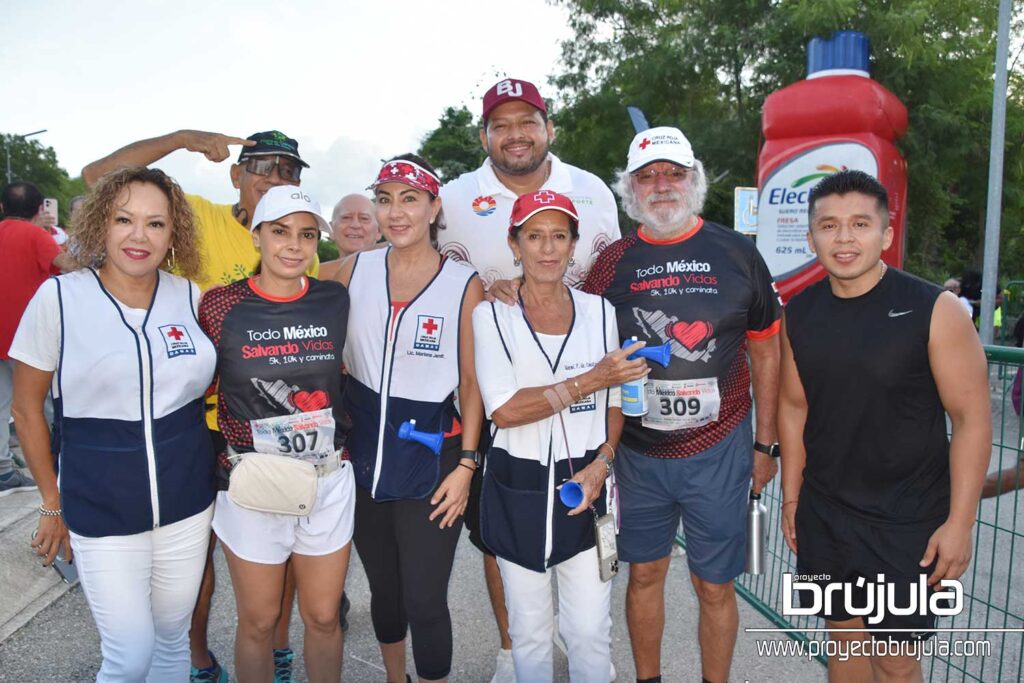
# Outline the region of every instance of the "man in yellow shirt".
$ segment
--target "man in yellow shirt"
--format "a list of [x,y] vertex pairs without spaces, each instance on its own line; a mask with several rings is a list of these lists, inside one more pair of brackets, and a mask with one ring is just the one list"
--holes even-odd
[[[210,161],[219,162],[230,156],[229,145],[243,145],[237,163],[230,167],[232,185],[239,190],[239,201],[232,205],[215,204],[197,195],[186,195],[196,217],[202,241],[205,275],[198,284],[203,291],[215,285],[224,285],[251,274],[259,258],[248,229],[248,223],[259,200],[270,188],[279,185],[299,185],[302,169],[309,166],[299,157],[297,141],[277,131],[256,133],[245,139],[214,133],[190,130],[182,130],[170,134],[133,143],[87,165],[82,171],[82,178],[90,188],[104,174],[117,168],[136,165],[147,166],[180,149],[204,154]],[[319,262],[315,259],[308,274],[318,275]]]
[[[197,195],[186,195],[194,214],[201,241],[204,273],[197,283],[202,291],[250,276],[260,259],[248,228],[249,222],[260,199],[271,187],[282,185],[299,186],[302,170],[309,167],[299,156],[297,141],[278,131],[259,132],[244,139],[216,133],[191,130],[182,130],[162,136],[132,143],[86,166],[82,171],[82,179],[90,188],[107,172],[127,166],[147,166],[180,149],[203,154],[209,161],[220,162],[230,157],[229,145],[242,145],[237,162],[230,167],[231,183],[240,192],[236,204],[215,204]],[[209,651],[207,640],[207,625],[214,587],[214,572],[212,558],[216,537],[211,534],[208,560],[190,631],[192,658],[191,681],[227,683],[228,675]],[[226,444],[217,429],[215,396],[208,399],[206,418],[218,450],[223,450]],[[282,611],[281,637],[274,642],[287,641],[287,626],[292,600],[288,600]],[[319,260],[315,257],[307,273],[314,278],[319,274]],[[291,652],[286,645],[280,650],[290,668]],[[289,586],[285,596],[293,595]]]

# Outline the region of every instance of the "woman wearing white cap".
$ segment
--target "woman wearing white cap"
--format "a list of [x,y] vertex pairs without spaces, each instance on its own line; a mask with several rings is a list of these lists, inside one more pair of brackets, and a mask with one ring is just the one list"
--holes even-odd
[[338,612],[349,561],[353,523],[354,490],[351,466],[340,457],[348,429],[342,402],[342,350],[346,339],[349,299],[345,286],[306,277],[305,272],[315,254],[321,231],[331,232],[318,204],[296,186],[272,187],[257,204],[251,226],[253,241],[262,256],[256,275],[207,293],[200,306],[199,322],[217,347],[218,424],[228,443],[228,455],[221,465],[228,478],[227,490],[219,491],[213,526],[224,547],[236,597],[238,616],[234,661],[239,681],[269,681],[273,678],[272,637],[281,607],[286,561],[291,559],[299,597],[299,611],[305,626],[304,661],[310,681],[338,681],[341,669],[342,637]]
[[[472,310],[483,298],[482,284],[472,268],[441,256],[436,249],[436,232],[442,225],[439,179],[426,161],[409,153],[385,163],[373,185],[378,221],[390,247],[361,253],[343,262],[339,278],[350,288],[353,304],[345,355],[348,378],[344,400],[354,426],[346,447],[351,454],[357,488],[355,542],[372,591],[371,614],[389,683],[406,681],[405,638],[410,630],[416,671],[420,681],[446,680],[451,668],[452,630],[447,601],[448,584],[476,460],[482,410],[473,361]],[[409,427],[427,436],[408,440]],[[459,411],[452,400],[456,389],[459,395]]]
[[[558,575],[559,628],[568,648],[570,680],[578,683],[610,680],[610,583],[603,581],[595,539],[595,521],[607,510],[602,494],[623,425],[618,385],[646,376],[645,360],[626,360],[640,345],[619,349],[615,311],[605,299],[566,287],[562,281],[579,236],[578,215],[570,198],[548,190],[520,196],[513,205],[508,242],[524,273],[516,307],[493,302],[480,304],[473,313],[476,365],[486,412],[497,428],[485,464],[480,525],[484,541],[497,557],[505,589],[516,676],[521,683],[551,681],[554,619],[550,584],[552,575]],[[560,496],[560,488],[575,489],[578,500]]]

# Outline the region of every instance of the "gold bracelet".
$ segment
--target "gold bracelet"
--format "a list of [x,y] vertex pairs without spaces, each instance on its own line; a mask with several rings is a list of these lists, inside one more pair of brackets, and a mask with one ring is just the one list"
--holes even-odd
[[786,505],[795,504],[798,502],[798,498],[797,500],[793,500],[784,502],[781,507],[785,507]]
[[615,449],[606,441],[599,445],[596,450],[600,453],[600,449],[604,446],[607,446],[609,450],[609,460],[614,460],[616,456]]

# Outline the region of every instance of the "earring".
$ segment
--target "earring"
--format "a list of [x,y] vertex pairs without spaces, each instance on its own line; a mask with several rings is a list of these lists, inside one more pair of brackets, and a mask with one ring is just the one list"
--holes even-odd
[[575,258],[571,256],[568,262],[568,265],[571,266],[575,265]]
[[514,266],[519,267],[521,264],[521,260],[518,258],[514,258]]
[[167,264],[167,269],[170,271],[174,271],[176,268],[176,259],[175,250],[172,244],[170,248],[170,257]]

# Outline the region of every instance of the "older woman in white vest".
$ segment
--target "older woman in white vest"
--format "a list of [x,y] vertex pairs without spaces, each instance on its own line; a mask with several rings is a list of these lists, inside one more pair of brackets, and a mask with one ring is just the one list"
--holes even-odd
[[[43,498],[33,548],[50,563],[60,549],[75,565],[100,635],[103,660],[96,681],[185,681],[189,675],[188,624],[203,572],[213,510],[215,457],[204,419],[203,396],[214,374],[215,348],[197,324],[198,286],[168,271],[173,269],[192,279],[200,274],[200,260],[191,210],[178,185],[158,169],[126,168],[103,176],[74,218],[70,233],[71,251],[85,268],[45,281],[31,301],[21,321],[10,352],[16,360],[14,410],[23,452]],[[44,398],[52,386],[56,411],[59,476],[43,411]]]
[[[410,153],[385,162],[373,184],[377,217],[388,248],[363,252],[343,262],[338,278],[349,288],[351,303],[344,358],[348,374],[344,403],[353,423],[347,445],[356,481],[355,542],[371,588],[371,616],[389,683],[406,681],[405,638],[410,631],[416,672],[420,681],[446,680],[452,664],[452,627],[447,601],[448,584],[475,462],[483,410],[473,364],[472,310],[483,299],[483,285],[472,268],[444,257],[436,250],[436,233],[443,225],[438,178],[427,161]],[[452,395],[457,389],[460,401],[457,412]],[[410,427],[420,438],[409,438]]]
[[[473,313],[476,366],[486,413],[497,428],[486,460],[481,507],[482,539],[497,556],[504,585],[517,681],[535,683],[552,680],[552,638],[555,625],[551,586],[552,575],[557,575],[559,600],[558,624],[568,649],[570,681],[591,682],[610,680],[610,583],[602,579],[595,539],[595,521],[607,511],[603,494],[623,425],[618,386],[648,373],[644,359],[626,360],[640,345],[619,349],[615,311],[605,299],[566,287],[562,282],[579,235],[577,210],[569,198],[548,190],[520,196],[513,207],[508,243],[524,273],[516,307],[497,302],[480,304]],[[559,495],[565,487],[582,493],[571,507]]]

